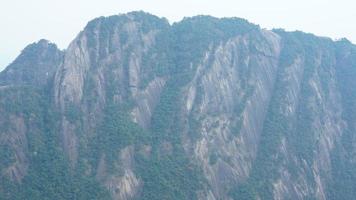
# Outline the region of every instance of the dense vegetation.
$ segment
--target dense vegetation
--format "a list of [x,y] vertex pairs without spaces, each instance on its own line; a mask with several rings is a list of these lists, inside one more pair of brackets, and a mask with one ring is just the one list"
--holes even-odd
[[[264,57],[254,43],[265,45],[259,27],[237,18],[216,18],[208,16],[185,18],[180,22],[169,25],[168,21],[142,12],[135,12],[129,14],[96,19],[90,22],[81,34],[86,36],[84,47],[88,48],[90,64],[84,78],[83,97],[79,103],[65,101],[62,111],[53,99],[53,78],[55,69],[62,61],[62,53],[51,44],[47,52],[34,43],[26,48],[16,62],[0,75],[0,199],[111,199],[113,193],[120,192],[116,187],[108,191],[107,177],[119,177],[123,175],[125,165],[129,165],[140,182],[137,199],[148,200],[194,200],[213,188],[204,175],[202,167],[189,152],[194,148],[192,144],[202,137],[202,126],[197,105],[188,116],[184,116],[185,100],[182,95],[192,81],[204,59],[210,53],[207,68],[211,67],[211,60],[215,58],[211,50],[237,36],[248,36],[248,46],[239,53]],[[236,200],[263,199],[274,199],[274,183],[283,176],[282,171],[288,172],[290,180],[297,182],[301,176],[306,178],[307,186],[314,187],[316,183],[313,167],[323,131],[313,129],[315,121],[323,123],[324,108],[321,101],[327,101],[331,93],[329,83],[335,78],[342,105],[342,118],[347,125],[332,151],[330,177],[325,175],[327,199],[353,199],[356,194],[355,130],[356,112],[356,87],[349,87],[356,85],[356,48],[346,40],[336,42],[300,32],[286,32],[282,30],[274,30],[281,40],[281,49],[271,97],[258,141],[257,153],[247,177],[227,185],[226,191],[218,191]],[[229,139],[239,138],[245,108],[258,85],[250,81],[251,69],[261,65],[252,59],[247,64],[237,56],[238,76],[244,94],[231,110],[234,119],[226,128],[230,129]],[[132,109],[138,104],[134,99],[134,90],[144,90],[153,79],[158,77],[166,81],[151,115],[149,127],[143,128],[132,120]],[[62,122],[70,124],[78,146],[78,159],[73,162],[63,146]],[[295,113],[288,115],[291,87],[290,68],[299,58],[301,75],[296,97]],[[209,149],[206,165],[219,171],[222,165],[230,165],[229,161],[223,163],[219,151]],[[10,179],[18,174],[3,175],[8,168],[16,165],[23,151],[25,159],[20,167],[26,167],[26,172],[21,180]],[[130,64],[133,54],[141,66],[138,76],[139,85],[130,85]],[[202,103],[203,88],[198,82],[195,102]],[[132,151],[129,160],[121,161],[120,154],[124,149]],[[156,36],[155,45],[146,47],[149,33]],[[48,69],[52,73],[36,73],[32,65]],[[315,191],[311,190],[304,199],[316,199]],[[32,80],[43,76],[47,77],[44,82]],[[123,72],[123,77],[116,77],[117,71]],[[11,69],[18,79],[11,79]],[[220,126],[216,120],[211,126]],[[337,77],[331,77],[334,69]],[[117,39],[119,45],[112,45]],[[47,61],[50,65],[41,65]],[[53,61],[51,55],[56,55]],[[83,40],[74,40],[79,43]]]
[[[257,199],[257,197],[264,199],[273,199],[273,184],[280,176],[280,168],[286,168],[291,174],[293,178],[297,179],[299,173],[306,173],[309,182],[313,185],[315,180],[310,169],[298,166],[294,163],[290,163],[286,166],[282,162],[285,155],[281,154],[280,147],[282,143],[282,139],[286,139],[291,148],[287,150],[286,154],[294,154],[299,162],[305,162],[312,166],[314,158],[314,153],[318,143],[319,133],[312,128],[313,120],[320,115],[319,110],[310,106],[310,102],[315,94],[310,81],[315,73],[328,73],[333,62],[332,57],[334,51],[331,40],[316,37],[310,34],[306,34],[301,32],[295,32],[289,33],[282,30],[275,30],[282,38],[284,46],[281,53],[276,81],[273,95],[270,103],[259,144],[259,150],[249,178],[245,183],[234,186],[230,193],[234,199]],[[302,81],[300,87],[298,103],[295,117],[291,117],[285,114],[287,94],[292,86],[288,85],[287,72],[287,68],[294,64],[296,59],[301,59],[303,68]],[[319,64],[318,58],[321,51],[322,52],[321,63]],[[327,74],[319,74],[323,81]],[[322,87],[327,87],[325,82],[322,82]]]
[[[93,178],[74,174],[70,170],[67,159],[59,146],[58,134],[56,133],[57,127],[58,114],[49,102],[49,98],[45,94],[49,91],[43,91],[37,90],[27,87],[15,87],[0,91],[0,107],[2,113],[6,113],[5,118],[14,115],[24,119],[27,132],[25,133],[28,143],[26,155],[29,159],[30,165],[28,171],[21,184],[15,183],[9,180],[5,177],[2,177],[0,191],[7,191],[0,193],[0,199],[104,199],[108,196],[104,189]],[[14,150],[5,149],[1,153],[5,157],[1,164],[9,164],[8,161],[12,159],[11,154]],[[7,132],[6,127],[2,127],[1,132]],[[7,148],[6,145],[1,148]]]
[[343,108],[343,119],[347,122],[348,126],[344,131],[341,139],[341,143],[335,149],[332,156],[332,178],[330,181],[328,189],[328,198],[333,199],[340,199],[344,200],[354,198],[356,194],[356,174],[355,151],[355,142],[356,100],[356,88],[351,86],[356,84],[356,49],[348,40],[341,40],[336,44],[336,49],[338,60],[337,77],[339,81],[339,86],[342,96],[341,96]]

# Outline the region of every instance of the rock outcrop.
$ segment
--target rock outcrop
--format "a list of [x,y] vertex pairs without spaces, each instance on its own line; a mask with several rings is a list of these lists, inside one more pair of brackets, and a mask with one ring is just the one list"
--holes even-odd
[[0,77],[0,85],[22,85],[20,86],[28,85],[32,86],[39,87],[46,85],[50,81],[52,81],[55,72],[63,60],[63,52],[58,49],[56,45],[46,40],[42,39],[36,43],[31,44],[27,46],[15,60],[5,70],[1,72]]
[[353,199],[356,190],[355,133],[356,116],[354,111],[356,107],[356,47],[346,40],[335,41],[300,32],[286,32],[282,30],[265,30],[242,19],[199,16],[184,19],[171,25],[164,19],[142,12],[132,12],[127,14],[93,19],[78,35],[65,51],[58,50],[55,45],[43,40],[28,46],[19,57],[0,74],[0,155],[5,158],[0,161],[0,198],[9,199],[33,198],[72,199],[118,199],[122,200],[139,199],[210,199]]

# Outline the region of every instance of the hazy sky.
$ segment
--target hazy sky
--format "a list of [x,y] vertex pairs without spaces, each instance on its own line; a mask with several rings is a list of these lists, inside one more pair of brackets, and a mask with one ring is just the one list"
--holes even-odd
[[170,22],[181,20],[185,16],[191,16],[201,14],[206,14],[221,17],[226,17],[233,16],[245,18],[251,22],[258,24],[263,28],[284,28],[287,30],[300,30],[317,34],[317,35],[328,36],[334,39],[345,37],[356,43],[356,0],[350,0],[238,0],[220,0],[216,1],[208,0],[177,0],[175,1],[163,0],[45,0],[0,0],[0,70],[13,61],[23,48],[30,43],[37,41],[42,38],[47,39],[55,43],[62,49],[66,48],[69,43],[84,27],[88,21],[96,17],[103,16],[107,16],[137,10],[143,10],[150,13],[168,18]]

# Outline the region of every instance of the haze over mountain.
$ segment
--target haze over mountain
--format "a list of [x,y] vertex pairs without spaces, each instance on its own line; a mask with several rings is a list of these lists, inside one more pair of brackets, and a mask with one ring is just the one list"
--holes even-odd
[[131,12],[126,14],[98,18],[90,21],[65,50],[59,50],[56,45],[44,39],[29,45],[22,52],[0,75],[0,199],[115,199],[122,200],[141,199],[145,200],[180,199],[219,200],[246,199],[353,199],[356,194],[356,78],[356,47],[346,39],[337,41],[301,32],[287,32],[280,29],[266,30],[239,18],[217,18],[209,16],[190,17],[170,25],[167,20],[144,12]]
[[0,27],[4,27],[1,32],[0,43],[0,71],[12,62],[20,53],[23,48],[30,43],[45,38],[55,43],[61,49],[66,49],[70,42],[82,29],[88,21],[99,16],[106,16],[115,15],[119,13],[125,13],[134,10],[143,10],[168,19],[170,23],[177,22],[187,17],[203,14],[211,15],[217,17],[239,17],[244,18],[264,28],[271,29],[279,27],[289,31],[302,30],[306,32],[322,36],[326,36],[336,39],[345,37],[354,43],[356,42],[356,27],[352,26],[356,17],[356,2],[351,0],[301,0],[297,1],[289,0],[271,0],[267,1],[255,0],[223,0],[223,2],[214,0],[183,0],[177,1],[155,0],[132,0],[128,1],[124,0],[78,0],[74,1],[70,0],[53,1],[43,0],[24,1],[22,0],[2,0],[0,3]]

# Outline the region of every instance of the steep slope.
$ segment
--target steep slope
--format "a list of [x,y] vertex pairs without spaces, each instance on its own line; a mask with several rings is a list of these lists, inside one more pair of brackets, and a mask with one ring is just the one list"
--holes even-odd
[[1,72],[0,77],[0,85],[27,85],[36,86],[36,87],[45,85],[49,80],[53,78],[55,72],[61,63],[63,59],[63,52],[59,50],[55,44],[53,44],[46,40],[41,40],[36,43],[31,44],[27,46],[15,60],[15,61],[8,66],[5,70]]
[[286,32],[282,30],[264,30],[242,19],[199,16],[184,19],[171,25],[164,19],[142,12],[132,12],[124,15],[97,18],[89,23],[64,52],[57,50],[54,45],[41,41],[26,48],[16,61],[0,74],[0,153],[3,158],[0,163],[1,176],[0,198],[7,199],[151,199],[346,199],[352,199],[356,189],[355,154],[355,119],[354,115],[355,99],[356,47],[346,40],[336,41],[300,32]]
[[[0,153],[2,158],[0,163],[1,175],[0,193],[7,198],[12,198],[13,192],[15,195],[16,184],[20,184],[32,179],[31,174],[36,166],[41,165],[40,161],[35,159],[36,154],[40,151],[52,151],[42,144],[46,139],[53,138],[51,129],[55,128],[52,123],[53,118],[48,116],[46,109],[51,109],[48,105],[50,97],[48,92],[50,83],[53,79],[55,71],[61,63],[63,54],[56,46],[45,40],[40,40],[39,42],[28,45],[16,59],[16,60],[0,73],[0,134]],[[24,195],[18,198],[25,198]],[[6,190],[1,187],[7,188]]]

